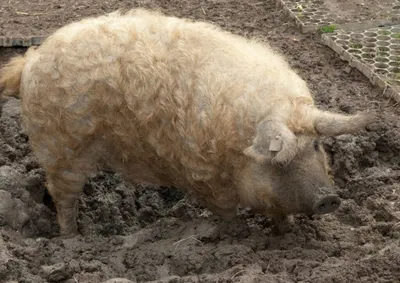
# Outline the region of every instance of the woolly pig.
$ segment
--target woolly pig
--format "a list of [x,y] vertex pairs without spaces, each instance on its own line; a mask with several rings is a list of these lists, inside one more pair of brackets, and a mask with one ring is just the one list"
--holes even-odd
[[62,235],[73,235],[77,233],[77,202],[88,175],[102,165],[120,173],[129,181],[176,187],[194,195],[214,213],[226,220],[234,219],[238,203],[247,206],[257,212],[271,216],[278,223],[288,215],[302,212],[309,215],[330,213],[339,207],[340,199],[334,192],[332,179],[324,150],[320,144],[319,137],[353,133],[362,130],[373,117],[366,112],[353,115],[343,115],[317,109],[306,83],[290,67],[283,57],[272,50],[268,45],[231,34],[211,24],[166,16],[160,13],[138,9],[124,14],[117,12],[69,24],[48,37],[40,47],[30,49],[22,56],[15,57],[1,70],[0,83],[4,95],[21,95],[23,121],[32,148],[47,177],[47,187],[56,205],[58,221]]

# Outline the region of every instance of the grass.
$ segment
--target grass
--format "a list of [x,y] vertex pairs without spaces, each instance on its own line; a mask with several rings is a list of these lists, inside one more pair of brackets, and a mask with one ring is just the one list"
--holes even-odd
[[323,26],[319,28],[319,31],[322,33],[332,33],[336,30],[336,26],[334,24],[330,24],[332,25]]
[[393,79],[396,80],[400,80],[400,73],[398,72],[396,73],[394,73]]
[[400,33],[396,33],[392,35],[392,38],[396,38],[399,39],[400,37]]
[[298,4],[300,5],[297,5],[296,9],[300,12],[304,11],[303,10],[303,9],[302,5]]
[[388,62],[388,59],[387,59],[383,57],[377,57],[376,56],[375,61],[380,62],[384,62],[382,63],[387,62]]
[[392,32],[384,30],[382,31],[377,32],[381,35],[388,35]]
[[388,82],[391,85],[400,85],[400,73],[394,73],[393,76],[391,76]]
[[377,52],[377,55],[381,57],[385,57],[389,55],[387,52],[379,51],[381,52]]
[[352,43],[351,45],[350,43],[350,48],[357,49],[361,49],[362,48],[362,44],[358,43]]

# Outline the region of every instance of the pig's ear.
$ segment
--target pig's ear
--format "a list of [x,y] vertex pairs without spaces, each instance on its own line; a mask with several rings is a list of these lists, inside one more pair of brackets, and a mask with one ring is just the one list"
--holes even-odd
[[376,114],[374,111],[369,112],[365,111],[355,115],[345,115],[314,109],[313,112],[313,124],[316,131],[319,135],[331,136],[335,136],[343,134],[349,134],[356,133],[364,129],[369,124],[375,120]]
[[293,159],[297,152],[297,137],[289,130],[285,124],[275,121],[263,121],[259,125],[252,145],[243,150],[245,155],[254,159],[259,163],[264,163],[269,161],[273,164],[282,166],[286,166]]

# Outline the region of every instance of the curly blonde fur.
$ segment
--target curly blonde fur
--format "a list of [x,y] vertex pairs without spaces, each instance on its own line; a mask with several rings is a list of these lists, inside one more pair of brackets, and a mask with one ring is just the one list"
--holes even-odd
[[[276,121],[276,131],[270,134],[285,134],[280,129],[287,127],[286,133],[328,134],[332,123],[346,119],[353,121],[352,127],[342,127],[345,131],[356,130],[364,125],[366,121],[331,113],[328,122],[315,123],[322,112],[317,111],[305,82],[292,70],[287,62],[267,45],[228,33],[211,24],[164,16],[160,13],[137,9],[124,14],[117,12],[95,18],[89,18],[66,26],[53,33],[39,48],[29,50],[24,56],[13,59],[1,72],[0,85],[8,95],[20,93],[22,100],[22,114],[32,147],[40,163],[48,174],[48,187],[57,205],[62,232],[75,230],[74,206],[88,174],[96,170],[96,164],[100,163],[124,174],[126,178],[133,181],[176,186],[194,193],[216,211],[232,210],[240,201],[234,177],[250,162],[270,160],[273,156],[267,151],[270,136],[256,131],[262,121]],[[299,150],[295,137],[276,158],[277,163],[287,164]]]

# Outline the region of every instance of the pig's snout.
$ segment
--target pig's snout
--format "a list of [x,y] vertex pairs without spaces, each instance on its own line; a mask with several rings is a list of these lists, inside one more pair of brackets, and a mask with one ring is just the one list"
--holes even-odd
[[327,214],[333,212],[337,209],[338,209],[341,203],[341,202],[340,198],[336,195],[331,194],[331,195],[322,196],[316,200],[313,206],[313,209],[314,213],[321,215],[323,214]]

